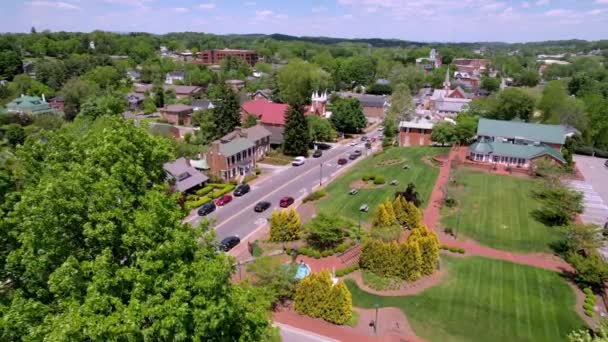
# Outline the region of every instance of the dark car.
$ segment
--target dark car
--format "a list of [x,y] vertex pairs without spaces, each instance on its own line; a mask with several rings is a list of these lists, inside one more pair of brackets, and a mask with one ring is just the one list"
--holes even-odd
[[282,199],[281,197],[280,204],[279,202],[280,207],[284,208],[288,207],[295,202],[293,197],[283,197]]
[[349,155],[348,159],[353,160],[357,159],[359,156],[353,153]]
[[318,158],[322,156],[322,151],[319,149],[317,149],[317,151],[316,149],[312,155],[313,158]]
[[233,194],[238,197],[243,195],[249,192],[250,190],[250,185],[246,184],[242,184],[238,186],[237,187],[234,191]]
[[604,164],[607,168],[608,166],[608,159]]
[[216,206],[214,202],[212,201],[202,205],[198,210],[198,215],[201,216],[205,216],[209,214],[215,210],[216,208]]
[[327,150],[331,149],[331,145],[326,143],[315,143],[315,144],[319,150]]
[[337,165],[343,165],[347,164],[347,159],[343,158],[339,158],[337,163],[339,164]]
[[367,141],[368,137],[364,135],[364,136],[361,137],[361,141]]
[[229,251],[240,243],[240,238],[237,236],[229,236],[222,240],[219,245],[219,249],[223,251],[227,252]]
[[270,202],[262,201],[260,202],[259,202],[255,205],[254,210],[256,212],[262,212],[268,209],[271,205],[271,203]]
[[358,155],[356,156],[361,156],[362,154],[361,150],[356,150],[352,152],[354,153],[352,154]]

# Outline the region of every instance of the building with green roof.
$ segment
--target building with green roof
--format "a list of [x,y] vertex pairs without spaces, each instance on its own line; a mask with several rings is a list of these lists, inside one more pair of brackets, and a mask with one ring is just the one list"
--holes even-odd
[[567,133],[561,125],[550,125],[485,119],[481,118],[479,122],[477,133],[477,141],[470,146],[470,160],[477,162],[523,168],[529,168],[532,161],[541,158],[547,158],[559,164],[565,163],[561,150],[566,138]]
[[43,94],[42,98],[35,96],[28,96],[22,95],[15,99],[6,105],[6,107],[9,112],[27,114],[33,115],[44,114],[51,114],[56,112],[51,106],[45,99]]

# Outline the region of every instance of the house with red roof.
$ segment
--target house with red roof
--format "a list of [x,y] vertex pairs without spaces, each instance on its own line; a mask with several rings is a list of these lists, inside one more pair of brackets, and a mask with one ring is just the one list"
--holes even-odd
[[[289,108],[288,104],[276,103],[263,98],[257,98],[252,100],[244,102],[241,106],[241,120],[244,121],[248,115],[255,115],[258,119],[258,123],[271,132],[270,143],[275,146],[283,143],[283,132],[286,120],[286,113]],[[304,108],[306,116],[312,114],[326,117],[332,113],[326,111],[327,94],[317,94],[312,95],[312,105]]]

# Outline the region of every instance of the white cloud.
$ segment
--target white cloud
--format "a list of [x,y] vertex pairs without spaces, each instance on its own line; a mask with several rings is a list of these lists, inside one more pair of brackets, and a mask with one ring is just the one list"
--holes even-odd
[[275,19],[275,20],[284,19],[288,18],[289,17],[285,14],[278,14],[270,10],[260,10],[255,12],[255,20],[260,21],[270,20]]
[[507,5],[505,3],[501,2],[490,2],[486,4],[485,4],[480,7],[480,10],[485,11],[495,11],[503,8]]
[[608,0],[595,0],[595,4],[604,5],[608,5]]
[[595,9],[588,11],[587,14],[592,15],[598,15],[603,13],[608,12],[608,9]]
[[538,6],[544,6],[549,4],[550,2],[550,0],[540,0],[536,1],[535,5]]
[[176,7],[171,9],[174,10],[172,11],[179,13],[184,13],[188,11],[188,9],[183,7]]
[[521,7],[524,8],[528,8],[530,7],[530,3],[526,1],[524,1],[523,3],[522,1]]
[[211,10],[216,8],[216,5],[213,3],[203,3],[196,6],[195,7],[202,10]]
[[563,17],[572,16],[576,14],[574,11],[565,9],[552,9],[554,10],[549,10],[544,12],[544,15],[550,17]]
[[31,1],[27,3],[29,6],[36,7],[43,7],[59,9],[64,10],[81,10],[81,8],[80,7],[73,4],[61,1]]
[[341,17],[344,19],[350,20],[354,19],[354,16],[352,14],[346,14]]
[[256,4],[256,2],[252,1],[248,1],[244,2],[244,5],[247,6],[255,6]]
[[326,12],[328,10],[327,7],[323,6],[318,6],[320,7],[314,7],[311,9],[312,13],[319,13]]

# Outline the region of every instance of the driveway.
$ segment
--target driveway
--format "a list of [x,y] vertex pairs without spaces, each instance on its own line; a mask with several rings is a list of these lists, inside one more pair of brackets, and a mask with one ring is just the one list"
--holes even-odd
[[[574,159],[578,168],[584,176],[585,181],[568,181],[570,187],[583,193],[584,197],[584,204],[585,208],[583,213],[580,217],[584,223],[591,223],[603,226],[608,219],[608,169],[604,165],[606,159],[597,158],[588,156],[582,156],[576,155]],[[608,260],[608,244],[606,244],[599,250],[605,260]]]

